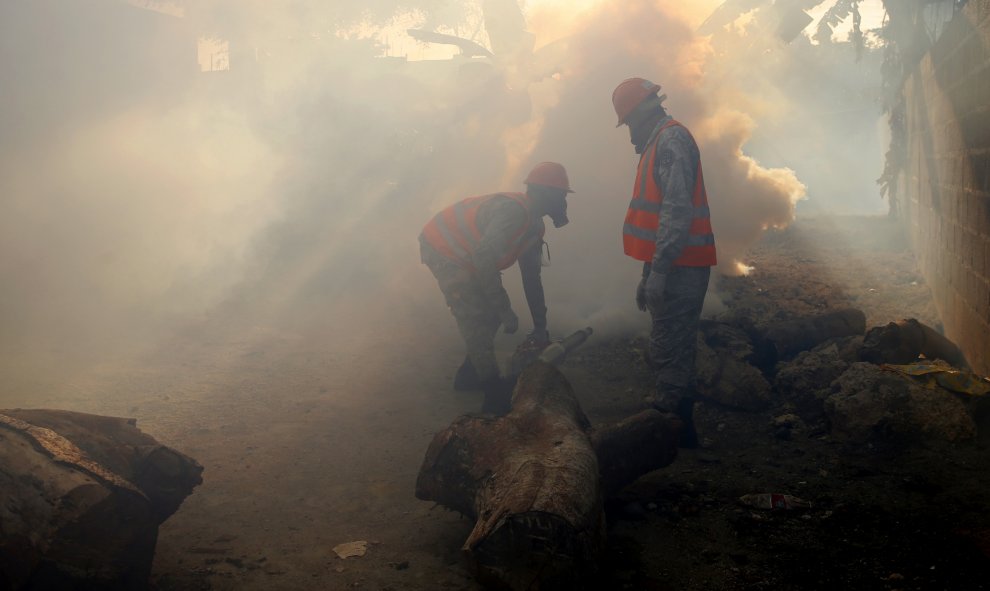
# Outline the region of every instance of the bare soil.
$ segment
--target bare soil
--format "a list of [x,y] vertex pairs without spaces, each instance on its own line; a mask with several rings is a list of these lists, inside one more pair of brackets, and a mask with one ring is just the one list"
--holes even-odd
[[[49,407],[136,417],[143,430],[204,464],[204,483],[161,528],[152,580],[158,590],[364,589],[479,589],[460,561],[459,549],[473,525],[465,517],[414,499],[414,480],[430,438],[458,415],[479,409],[480,394],[457,394],[449,386],[461,356],[460,343],[436,326],[448,326],[449,319],[413,304],[360,335],[338,335],[326,321],[279,329],[266,326],[222,338],[216,330],[193,331],[136,362],[107,364],[76,374],[34,378],[4,389],[4,406]],[[832,439],[826,423],[783,431],[771,425],[774,417],[788,410],[786,399],[763,412],[738,412],[701,402],[696,412],[703,448],[684,451],[670,467],[648,474],[607,504],[609,543],[594,588],[688,590],[805,589],[984,589],[990,585],[990,477],[986,439],[952,445],[926,441],[850,446]],[[725,315],[744,315],[761,325],[822,310],[853,306],[866,312],[868,327],[911,316],[935,327],[939,322],[929,292],[896,225],[884,218],[818,218],[803,219],[784,231],[771,231],[748,258],[755,268],[748,277],[722,278],[711,288],[726,305]],[[638,409],[653,383],[643,359],[643,336],[632,335],[608,341],[592,339],[562,366],[592,422],[618,420]],[[787,493],[813,502],[807,511],[763,511],[742,506],[737,499],[747,493]],[[333,546],[351,541],[369,542],[365,556],[343,560],[334,555]]]

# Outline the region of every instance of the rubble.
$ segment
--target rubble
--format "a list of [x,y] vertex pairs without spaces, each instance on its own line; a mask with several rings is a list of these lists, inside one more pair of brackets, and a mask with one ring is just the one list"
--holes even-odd
[[956,441],[972,439],[976,434],[976,426],[963,401],[955,395],[943,389],[930,390],[902,375],[884,370],[877,366],[866,362],[856,362],[832,383],[829,394],[824,403],[824,409],[829,421],[833,435],[854,442],[866,442],[872,439],[893,439],[908,443],[933,439]]
[[[965,401],[934,381],[914,383],[911,378],[886,371],[878,364],[917,359],[919,354],[964,361],[955,344],[915,320],[906,320],[871,329],[865,336],[859,326],[865,321],[862,311],[846,309],[770,325],[762,331],[747,330],[725,323],[706,321],[702,322],[697,364],[700,397],[727,408],[755,412],[782,403],[805,423],[826,423],[835,437],[855,442],[894,438],[907,443],[933,438],[948,441],[962,441],[976,437],[975,411],[981,407],[976,401]],[[772,378],[772,387],[758,367],[766,364],[763,345],[768,343],[782,359],[802,348],[792,359],[780,361],[769,373]],[[774,424],[771,428],[779,439],[790,439],[791,427]]]
[[698,379],[698,392],[700,397],[730,408],[751,411],[761,410],[769,406],[773,397],[771,385],[760,371],[750,363],[756,353],[748,334],[741,329],[723,323],[703,321],[699,335],[696,368]]
[[791,361],[779,364],[774,380],[773,387],[781,399],[791,404],[795,413],[807,422],[815,422],[824,419],[824,400],[828,396],[830,383],[847,370],[852,362],[843,357],[840,345],[847,349],[848,343],[857,341],[856,337],[849,337],[845,339],[831,340],[811,350],[800,353]]

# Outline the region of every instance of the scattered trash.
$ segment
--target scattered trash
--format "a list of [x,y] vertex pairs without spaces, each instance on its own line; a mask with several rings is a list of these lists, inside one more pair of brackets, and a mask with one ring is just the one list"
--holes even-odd
[[340,559],[346,559],[352,557],[360,557],[365,555],[368,545],[368,541],[356,541],[337,545],[332,549]]
[[790,495],[774,493],[761,493],[744,495],[738,499],[740,502],[747,506],[760,509],[775,510],[811,509],[811,502]]
[[882,364],[880,368],[893,371],[919,379],[927,389],[934,389],[940,387],[954,392],[976,396],[984,395],[990,393],[990,381],[986,378],[954,367],[940,360],[936,360],[905,364]]

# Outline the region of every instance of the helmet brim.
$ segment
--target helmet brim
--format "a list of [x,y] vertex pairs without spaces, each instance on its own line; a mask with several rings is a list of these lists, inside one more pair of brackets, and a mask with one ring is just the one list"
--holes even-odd
[[564,190],[567,194],[575,193],[575,191],[569,188],[565,189],[564,188],[555,186],[529,182],[530,183],[523,183],[529,186],[536,186],[545,187],[551,189],[560,190]]

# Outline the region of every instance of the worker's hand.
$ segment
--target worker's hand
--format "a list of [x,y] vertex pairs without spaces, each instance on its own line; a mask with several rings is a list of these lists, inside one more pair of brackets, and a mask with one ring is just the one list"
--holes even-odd
[[640,311],[647,311],[646,288],[646,281],[648,277],[644,276],[639,283],[637,288],[636,295],[636,304]]
[[651,310],[658,310],[663,302],[664,288],[665,290],[666,275],[661,273],[651,272],[647,278],[644,286],[647,305]]
[[528,334],[525,341],[535,346],[544,346],[549,343],[549,332],[544,328],[536,327],[533,331]]
[[518,330],[519,320],[518,318],[511,308],[507,308],[499,314],[499,319],[503,327],[504,334],[513,334]]

